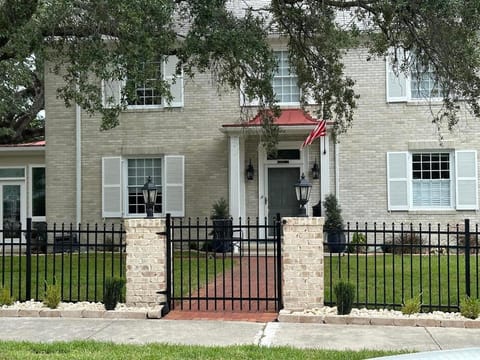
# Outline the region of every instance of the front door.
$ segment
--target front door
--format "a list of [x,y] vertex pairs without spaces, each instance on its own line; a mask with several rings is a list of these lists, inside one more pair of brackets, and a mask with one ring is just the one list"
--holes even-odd
[[274,217],[278,212],[282,217],[289,216],[297,216],[299,212],[299,205],[296,198],[294,186],[299,180],[300,176],[300,167],[270,167],[267,169],[268,185],[268,213],[269,225]]
[[21,236],[21,224],[25,222],[25,201],[24,186],[23,182],[0,182],[0,230],[2,230],[2,236],[4,243],[8,243],[19,240]]

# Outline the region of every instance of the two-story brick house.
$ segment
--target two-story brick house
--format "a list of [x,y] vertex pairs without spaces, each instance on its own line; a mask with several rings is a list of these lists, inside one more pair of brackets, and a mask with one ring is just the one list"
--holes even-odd
[[[394,221],[451,222],[476,215],[478,208],[478,143],[476,139],[480,126],[466,111],[455,132],[441,131],[444,139],[440,142],[438,129],[431,121],[433,112],[438,110],[440,102],[434,84],[429,77],[396,76],[385,58],[375,58],[367,62],[367,51],[361,48],[349,50],[345,57],[346,71],[356,82],[355,89],[360,96],[352,128],[333,143],[329,128],[325,136],[302,150],[301,145],[318,120],[300,110],[300,96],[295,76],[289,70],[285,43],[277,37],[271,41],[279,63],[273,86],[283,112],[278,121],[281,129],[278,158],[269,158],[262,147],[257,124],[255,104],[243,101],[240,90],[224,91],[219,97],[212,75],[200,74],[192,80],[180,76],[172,85],[173,101],[169,104],[146,86],[137,88],[138,101],[120,115],[120,125],[112,130],[100,131],[101,116],[89,116],[78,107],[67,108],[56,95],[56,89],[61,83],[61,78],[45,71],[46,115],[47,119],[45,156],[46,178],[46,218],[48,222],[117,222],[124,218],[144,216],[145,210],[140,189],[150,174],[159,190],[155,210],[156,217],[168,213],[181,217],[209,216],[212,204],[222,197],[229,200],[230,214],[234,217],[271,217],[278,212],[284,215],[294,215],[298,210],[293,187],[303,173],[312,185],[312,195],[307,208],[310,215],[315,204],[329,192],[337,195],[346,221],[390,222]],[[168,80],[176,64],[174,57],[158,65],[159,75]],[[104,82],[104,99],[115,97],[122,83]],[[240,113],[247,106],[253,120],[246,126],[240,124]],[[251,163],[254,170],[253,180],[247,178],[246,171]],[[312,168],[319,167],[319,179],[313,179]]]

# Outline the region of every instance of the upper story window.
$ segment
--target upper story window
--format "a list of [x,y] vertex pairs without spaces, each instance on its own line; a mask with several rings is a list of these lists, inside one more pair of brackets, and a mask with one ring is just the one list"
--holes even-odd
[[469,210],[478,210],[477,169],[477,160],[476,151],[470,150],[459,150],[457,151],[435,151],[393,152],[387,153],[388,210],[442,210],[446,209]]
[[295,73],[291,71],[288,55],[288,51],[277,51],[274,53],[277,60],[277,69],[274,75],[272,86],[277,99],[280,104],[298,104],[300,100],[300,90],[297,83],[298,79]]
[[[136,98],[127,102],[127,107],[133,109],[152,109],[164,107],[184,107],[184,90],[183,73],[177,73],[178,58],[175,56],[168,56],[162,61],[149,63],[144,66],[146,73],[145,81],[141,83],[132,84],[136,90]],[[104,107],[112,107],[120,104],[123,96],[123,89],[127,82],[132,80],[125,79],[121,80],[116,79],[114,80],[106,80],[102,81],[102,99]],[[172,99],[168,101],[157,92],[161,81],[169,86]]]
[[[387,70],[387,102],[401,102],[425,100],[441,101],[443,97],[441,87],[435,72],[433,66],[429,65],[415,64],[412,70],[406,73],[396,69],[391,56],[388,56],[386,62]],[[402,51],[398,56],[404,56]]]
[[136,89],[136,97],[133,101],[129,101],[128,104],[130,106],[142,107],[153,106],[162,106],[162,96],[158,92],[158,88],[163,80],[163,72],[162,70],[163,66],[163,62],[153,62],[146,64],[143,66],[146,78],[144,82],[139,84],[132,84]]

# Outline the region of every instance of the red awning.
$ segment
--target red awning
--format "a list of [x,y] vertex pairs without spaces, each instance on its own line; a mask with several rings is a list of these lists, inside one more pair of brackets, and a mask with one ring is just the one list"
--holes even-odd
[[[281,111],[281,116],[275,119],[274,124],[281,126],[309,126],[318,124],[318,120],[314,119],[311,115],[305,112],[301,109],[285,109]],[[225,124],[221,126],[225,128],[230,127],[246,127],[261,126],[261,114],[259,113],[251,120],[246,123]]]

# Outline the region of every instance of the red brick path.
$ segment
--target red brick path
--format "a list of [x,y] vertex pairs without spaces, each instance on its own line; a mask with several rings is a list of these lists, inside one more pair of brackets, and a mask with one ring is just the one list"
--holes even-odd
[[[174,309],[165,317],[169,319],[211,319],[257,321],[262,322],[276,320],[277,312],[274,301],[277,282],[275,268],[275,259],[272,255],[262,257],[234,257],[235,265],[218,276],[206,286],[200,289],[193,295],[191,300],[187,300],[182,303],[175,304]],[[255,298],[249,301],[244,298]],[[202,297],[206,299],[197,299]]]

